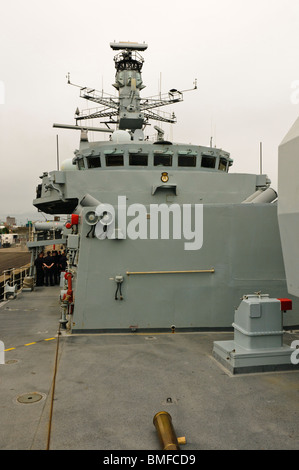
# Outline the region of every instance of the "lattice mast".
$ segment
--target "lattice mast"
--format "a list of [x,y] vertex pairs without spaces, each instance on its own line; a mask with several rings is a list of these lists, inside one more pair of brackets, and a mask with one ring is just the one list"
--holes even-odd
[[[150,119],[157,121],[172,123],[176,122],[175,114],[161,115],[153,112],[152,109],[179,102],[183,100],[183,92],[173,89],[165,94],[141,99],[140,92],[145,86],[142,80],[141,72],[144,60],[139,52],[147,49],[147,44],[143,44],[127,42],[110,43],[110,47],[116,51],[120,51],[114,58],[116,71],[114,87],[118,90],[119,96],[117,97],[85,87],[80,87],[80,97],[94,102],[102,106],[94,110],[82,111],[77,110],[75,115],[76,125],[83,127],[78,123],[83,120],[99,118],[109,118],[105,123],[106,125],[115,124],[118,129],[134,132],[139,129],[144,129]],[[197,88],[196,81],[195,81],[193,90]]]

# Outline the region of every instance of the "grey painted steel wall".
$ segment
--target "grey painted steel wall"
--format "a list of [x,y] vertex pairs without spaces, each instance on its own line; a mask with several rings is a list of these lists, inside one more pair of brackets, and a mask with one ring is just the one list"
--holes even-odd
[[[161,328],[170,329],[173,324],[178,328],[202,328],[231,327],[234,317],[234,311],[243,295],[259,291],[268,294],[272,297],[288,297],[277,219],[277,206],[269,204],[206,204],[203,210],[203,247],[197,251],[185,251],[183,246],[184,240],[102,240],[86,238],[86,234],[90,227],[83,222],[80,227],[80,245],[79,264],[75,286],[75,302],[73,331],[88,330],[129,330],[131,326],[136,326],[140,329]],[[127,271],[193,270],[215,268],[215,273],[125,275]],[[298,301],[293,299],[293,311],[285,314],[284,325],[292,325],[298,323]],[[114,300],[116,282],[112,279],[117,275],[125,276],[122,288],[124,301]]]
[[[79,261],[74,280],[75,286],[75,299],[73,331],[88,330],[128,330],[132,325],[142,329],[171,328],[172,324],[179,328],[202,328],[231,327],[234,317],[234,311],[243,295],[261,291],[273,297],[288,297],[278,226],[276,204],[241,204],[244,200],[261,188],[265,189],[268,183],[266,175],[236,174],[215,170],[184,168],[174,167],[129,167],[128,156],[125,151],[124,167],[86,169],[71,171],[54,171],[43,177],[40,197],[34,201],[35,205],[43,204],[46,209],[51,206],[54,211],[63,200],[80,200],[88,193],[102,203],[116,205],[118,196],[125,196],[127,205],[138,203],[147,207],[151,204],[204,204],[203,235],[203,247],[197,251],[184,251],[184,240],[101,240],[85,237],[90,228],[81,218],[80,233]],[[215,273],[154,274],[127,276],[126,271],[174,271],[206,269],[215,268]],[[115,301],[114,296],[116,285],[114,278],[118,275],[124,276],[123,289],[124,301]],[[285,326],[298,324],[297,305],[294,301],[294,310],[285,315]],[[115,144],[97,142],[94,146],[99,152]],[[161,174],[166,170],[170,178],[166,185],[161,182]],[[119,145],[125,150],[142,144],[133,143]],[[182,144],[172,150],[187,149]],[[150,151],[158,146],[147,144]],[[84,208],[83,215],[89,208]],[[83,209],[78,207],[76,213]]]
[[[101,202],[116,204],[118,195],[128,196],[128,203],[138,203],[143,204],[167,202],[175,202],[180,204],[187,203],[195,204],[220,202],[225,203],[240,203],[256,191],[256,187],[259,182],[262,187],[266,180],[265,175],[243,174],[235,174],[213,171],[179,171],[165,167],[156,170],[142,169],[134,170],[117,168],[111,169],[97,169],[82,171],[51,171],[54,182],[54,186],[60,189],[65,198],[76,198],[80,199],[87,193],[95,197]],[[34,200],[34,205],[54,203],[60,199],[57,191],[51,188],[45,190],[50,177],[43,177],[43,183],[42,198]],[[169,175],[169,185],[176,186],[176,196],[171,189],[164,190],[165,185],[161,184],[161,174],[165,170]],[[59,176],[64,174],[64,183],[56,183]],[[158,191],[152,194],[154,187],[161,187]]]
[[299,297],[299,118],[298,118],[285,137],[279,146],[278,165],[278,191],[279,195],[278,206],[278,216],[286,274],[288,290],[292,295]]

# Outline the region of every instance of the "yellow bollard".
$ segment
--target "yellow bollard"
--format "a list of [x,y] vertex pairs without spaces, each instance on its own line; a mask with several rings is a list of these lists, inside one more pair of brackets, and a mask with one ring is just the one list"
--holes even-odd
[[187,443],[185,437],[177,438],[172,424],[172,419],[170,415],[165,411],[161,411],[156,414],[153,419],[153,424],[155,425],[161,445],[163,450],[178,450],[180,449],[179,445]]

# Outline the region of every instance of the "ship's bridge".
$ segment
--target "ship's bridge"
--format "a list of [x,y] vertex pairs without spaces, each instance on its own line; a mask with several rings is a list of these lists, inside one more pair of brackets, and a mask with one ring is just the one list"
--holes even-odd
[[119,146],[112,143],[108,143],[104,145],[89,144],[89,147],[76,152],[76,156],[73,161],[79,170],[87,170],[97,168],[119,169],[123,168],[138,169],[160,169],[164,167],[167,169],[172,168],[178,170],[184,170],[215,171],[228,172],[233,161],[227,152],[215,148],[189,145],[189,146],[174,144],[168,142],[163,144],[159,142],[155,144],[147,143],[132,143]]

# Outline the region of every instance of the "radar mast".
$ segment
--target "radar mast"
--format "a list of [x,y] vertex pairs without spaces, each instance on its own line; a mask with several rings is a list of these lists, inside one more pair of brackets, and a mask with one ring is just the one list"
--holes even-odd
[[[152,109],[183,101],[183,92],[172,88],[168,93],[146,98],[140,98],[140,91],[146,86],[143,84],[141,72],[144,60],[139,52],[147,49],[148,45],[144,43],[126,42],[114,42],[109,45],[114,51],[120,51],[114,58],[115,66],[116,70],[114,86],[118,92],[119,96],[117,97],[86,87],[80,87],[80,97],[94,102],[102,106],[93,110],[80,111],[76,110],[75,118],[77,127],[86,127],[79,124],[80,121],[98,118],[106,118],[104,122],[109,128],[109,124],[115,124],[117,129],[130,131],[133,133],[144,129],[150,119],[170,123],[176,123],[176,118],[173,112],[161,115],[152,111]],[[197,88],[196,81],[195,81],[193,90]],[[71,84],[70,79],[67,80]]]

